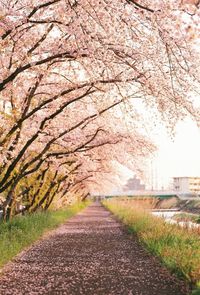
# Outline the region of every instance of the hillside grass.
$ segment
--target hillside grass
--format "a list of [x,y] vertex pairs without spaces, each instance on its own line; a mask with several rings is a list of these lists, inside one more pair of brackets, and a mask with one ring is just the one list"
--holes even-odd
[[15,217],[11,221],[7,222],[0,222],[0,268],[4,265],[25,248],[30,245],[37,240],[46,232],[55,228],[59,225],[63,223],[68,219],[73,216],[88,205],[90,202],[81,202],[60,210],[54,211],[40,212],[28,215]]
[[197,290],[193,294],[200,294],[200,271],[200,233],[195,230],[191,230],[174,225],[166,223],[163,219],[153,216],[141,207],[134,204],[119,202],[116,200],[109,200],[102,203],[128,227],[130,233],[136,233],[139,239],[152,254],[158,256],[164,265],[171,270],[171,272],[175,273],[180,277],[186,280],[192,286],[196,286]]

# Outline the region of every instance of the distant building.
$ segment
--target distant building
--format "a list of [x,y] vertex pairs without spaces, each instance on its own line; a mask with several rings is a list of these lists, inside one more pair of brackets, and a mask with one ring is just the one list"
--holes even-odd
[[136,178],[138,177],[133,177],[135,178],[130,178],[127,182],[125,186],[123,188],[124,191],[140,190],[145,190],[145,186],[143,183],[142,185],[140,179]]
[[200,177],[174,177],[173,180],[173,189],[178,192],[185,193],[194,194],[199,195],[200,193]]

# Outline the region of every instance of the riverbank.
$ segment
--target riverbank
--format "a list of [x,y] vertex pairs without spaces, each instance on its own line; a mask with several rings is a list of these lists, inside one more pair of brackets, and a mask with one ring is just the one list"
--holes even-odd
[[[153,216],[142,208],[133,204],[120,202],[114,200],[110,200],[103,203],[105,206],[120,219],[123,223],[127,225],[130,232],[136,233],[140,240],[151,253],[159,257],[163,264],[164,264],[174,273],[188,282],[191,286],[199,288],[200,276],[200,235],[193,230],[187,230],[176,225],[166,223],[163,219]],[[197,289],[194,294],[199,294]]]
[[24,216],[19,216],[14,218],[8,222],[0,222],[0,268],[4,265],[25,248],[30,245],[41,237],[46,232],[55,228],[77,213],[88,205],[88,202],[82,202],[61,210],[53,211],[41,212]]
[[189,213],[196,214],[200,215],[200,198],[196,198],[198,199],[188,200],[180,200],[179,202],[179,206],[180,210],[184,211]]

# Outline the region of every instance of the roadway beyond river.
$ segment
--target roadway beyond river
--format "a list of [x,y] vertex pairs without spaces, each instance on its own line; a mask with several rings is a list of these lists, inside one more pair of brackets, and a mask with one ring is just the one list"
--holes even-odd
[[36,243],[30,248],[17,257],[14,261],[5,268],[5,271],[0,278],[0,295],[31,294],[65,294],[69,295],[78,294],[93,295],[98,294],[105,295],[109,294],[136,295],[184,295],[189,294],[188,289],[184,282],[179,280],[168,272],[164,267],[160,265],[159,261],[146,252],[140,244],[135,236],[129,235],[121,224],[104,208],[98,203],[94,203],[83,211],[55,230],[45,238]]

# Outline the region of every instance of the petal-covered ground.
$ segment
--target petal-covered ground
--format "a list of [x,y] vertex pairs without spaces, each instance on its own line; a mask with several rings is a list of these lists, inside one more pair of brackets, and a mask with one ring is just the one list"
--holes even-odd
[[65,294],[69,295],[78,294],[82,294],[93,295],[98,294],[105,295],[109,294],[138,295],[184,295],[189,294],[188,288],[185,283],[179,280],[168,272],[164,267],[160,265],[159,261],[146,252],[135,237],[128,234],[122,225],[103,207],[99,203],[95,203],[71,219],[54,231],[47,237],[41,240],[34,245],[27,251],[20,255],[9,265],[0,279],[0,295],[31,294]]

